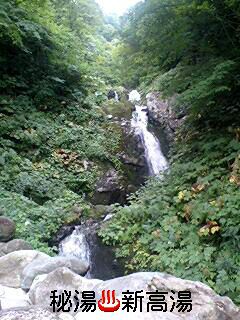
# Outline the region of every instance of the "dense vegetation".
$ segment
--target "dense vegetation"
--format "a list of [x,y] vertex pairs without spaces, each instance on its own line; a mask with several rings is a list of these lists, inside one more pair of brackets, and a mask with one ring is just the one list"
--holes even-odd
[[0,205],[1,213],[13,218],[17,224],[17,236],[29,241],[37,248],[48,250],[48,241],[63,223],[79,217],[72,210],[73,205],[88,209],[84,196],[92,192],[96,180],[103,170],[104,161],[116,164],[114,151],[118,143],[118,136],[110,135],[111,127],[107,126],[102,112],[98,105],[105,99],[107,87],[116,83],[111,68],[111,43],[105,39],[104,34],[110,35],[109,28],[114,31],[114,27],[106,23],[98,6],[94,1],[84,0],[73,1],[37,0],[0,0],[0,7],[0,119]]
[[240,28],[240,2],[236,0],[149,0],[139,4],[122,19],[122,38],[115,51],[115,62],[120,70],[124,82],[128,87],[139,86],[143,93],[153,90],[159,91],[166,97],[176,96],[175,112],[180,116],[187,115],[184,125],[178,132],[171,153],[171,168],[164,180],[154,179],[135,195],[131,197],[129,206],[116,208],[116,217],[100,232],[105,241],[118,247],[118,256],[126,258],[128,270],[155,270],[167,272],[181,277],[205,282],[221,294],[225,294],[233,298],[235,302],[240,303],[240,258],[239,254],[240,244],[240,127],[240,99]]
[[101,105],[105,100],[108,89],[121,84],[128,88],[139,88],[142,92],[159,91],[166,97],[176,96],[174,110],[181,117],[186,115],[186,119],[176,136],[170,155],[171,169],[164,179],[152,179],[138,192],[130,197],[130,204],[124,207],[116,206],[116,216],[100,232],[105,242],[118,246],[117,255],[126,259],[127,270],[155,270],[168,272],[181,277],[205,282],[221,294],[226,294],[240,304],[240,218],[239,214],[240,204],[240,131],[239,104],[240,98],[240,4],[238,0],[147,0],[138,4],[122,18],[120,29],[117,20],[109,17],[105,20],[94,0],[0,0],[0,212],[17,222],[17,236],[28,240],[36,248],[51,252],[47,244],[62,224],[79,219],[79,214],[88,215],[92,208],[85,198],[93,192],[95,183],[108,165],[119,168],[119,162],[116,156],[119,146],[119,135],[106,121]]

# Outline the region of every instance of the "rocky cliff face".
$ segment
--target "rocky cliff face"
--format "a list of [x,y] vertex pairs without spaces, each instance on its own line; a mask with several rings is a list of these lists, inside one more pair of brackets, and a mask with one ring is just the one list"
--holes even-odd
[[174,136],[177,130],[183,123],[186,117],[183,111],[178,114],[174,111],[173,106],[175,101],[175,97],[168,99],[164,99],[161,94],[162,93],[156,92],[150,92],[146,97],[147,101],[147,105],[150,119],[159,124],[164,130],[169,142],[171,142],[174,138]]

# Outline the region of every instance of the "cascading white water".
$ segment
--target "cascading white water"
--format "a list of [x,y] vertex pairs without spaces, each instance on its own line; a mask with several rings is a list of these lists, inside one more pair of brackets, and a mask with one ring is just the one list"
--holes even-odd
[[[87,275],[88,278],[96,277],[105,280],[124,274],[120,266],[119,270],[113,263],[113,253],[109,252],[109,248],[103,246],[103,245],[99,240],[93,230],[86,226],[82,225],[83,226],[77,226],[71,235],[62,240],[59,246],[59,255],[64,256],[72,256],[84,261],[90,265],[90,270]],[[140,137],[145,150],[145,154],[149,169],[150,175],[159,175],[168,169],[168,163],[161,150],[160,142],[158,140],[148,129],[148,119],[147,108],[140,105],[135,105],[136,110],[133,113],[131,124],[132,128],[136,134]],[[135,103],[140,103],[141,97],[139,93],[135,90],[129,94],[129,100]],[[118,100],[120,99],[115,91],[115,99]],[[94,225],[93,227],[95,231],[98,227]]]
[[59,248],[59,255],[64,256],[72,256],[77,258],[89,264],[91,259],[89,246],[88,241],[87,242],[85,231],[80,227],[82,226],[77,226],[71,235],[67,237],[60,243]]
[[137,90],[132,90],[129,94],[129,101],[133,102],[131,103],[139,102],[141,100],[141,96]]
[[114,90],[115,96],[114,98],[116,102],[119,102],[119,96],[116,90],[115,92]]
[[106,280],[117,277],[123,275],[122,264],[115,264],[115,256],[111,247],[105,246],[97,235],[98,223],[95,223],[91,225],[86,225],[76,226],[72,234],[68,236],[60,242],[59,247],[59,255],[69,257],[74,257],[78,259],[87,263],[91,267],[85,277]]
[[[133,114],[131,125],[137,135],[140,137],[144,147],[146,160],[148,164],[149,170],[150,175],[159,175],[168,169],[168,163],[165,157],[162,152],[159,140],[155,136],[155,135],[148,130],[148,118],[147,107],[142,106],[140,105],[136,105]],[[141,98],[140,94],[135,90],[129,94],[129,100],[134,103],[135,102],[140,102]]]

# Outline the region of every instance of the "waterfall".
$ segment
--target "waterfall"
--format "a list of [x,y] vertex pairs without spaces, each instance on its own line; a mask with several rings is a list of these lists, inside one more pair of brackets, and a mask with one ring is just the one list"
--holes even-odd
[[119,96],[117,92],[118,91],[114,91],[115,96],[114,97],[115,101],[118,102],[119,102]]
[[60,243],[59,248],[59,255],[64,256],[72,256],[77,258],[89,264],[90,264],[90,250],[88,242],[86,237],[85,230],[80,226],[76,226],[75,229],[72,234],[67,237]]
[[[149,174],[153,176],[155,175],[159,175],[168,169],[168,163],[165,157],[162,152],[159,140],[155,136],[153,133],[148,130],[148,110],[146,106],[136,105],[133,114],[132,118],[131,125],[134,131],[140,138],[145,150],[145,155],[149,170]],[[135,90],[129,94],[129,100],[134,103],[135,102],[140,102],[141,98],[140,94]]]
[[72,234],[68,236],[60,242],[59,247],[59,255],[69,257],[75,257],[85,262],[90,265],[90,269],[87,274],[85,278],[92,278],[104,280],[112,279],[124,275],[123,266],[119,263],[116,262],[114,252],[112,248],[103,244],[100,238],[98,237],[97,232],[99,226],[97,223],[93,223],[91,226],[84,224],[80,226],[76,226]]
[[[112,248],[104,245],[97,235],[98,223],[88,225],[88,224],[74,227],[76,228],[71,235],[62,240],[59,246],[59,255],[63,256],[74,257],[86,262],[90,265],[90,269],[86,277],[91,278],[96,278],[106,280],[118,277],[123,275],[123,267],[115,260]],[[168,163],[161,150],[160,143],[153,133],[148,130],[148,111],[146,107],[140,105],[141,97],[139,93],[135,90],[129,94],[129,100],[132,102],[137,104],[133,113],[131,123],[131,128],[134,130],[135,134],[139,136],[145,149],[145,155],[148,165],[150,175],[159,175],[168,169]],[[119,99],[117,92],[115,92],[115,100],[118,101]]]
[[139,102],[141,100],[141,96],[137,90],[132,90],[129,94],[129,101],[133,102],[131,103]]

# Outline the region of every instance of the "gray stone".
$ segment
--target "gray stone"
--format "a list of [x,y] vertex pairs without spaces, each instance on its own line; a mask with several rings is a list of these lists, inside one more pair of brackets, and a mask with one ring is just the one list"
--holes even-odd
[[15,251],[26,250],[31,250],[33,249],[31,245],[25,241],[21,239],[15,239],[3,244],[5,245],[1,247],[0,250],[1,251],[5,254],[7,254]]
[[114,169],[110,169],[102,178],[98,183],[97,186],[97,191],[101,193],[106,192],[110,192],[115,191],[120,189],[120,178],[117,171]]
[[120,154],[119,155],[119,159],[125,164],[126,164],[134,166],[144,167],[145,165],[145,160],[144,158],[140,156],[140,157],[135,156],[137,157],[130,156],[127,154],[123,152]]
[[[9,311],[0,313],[0,320],[60,320],[92,320],[100,320],[113,319],[113,314],[104,313],[99,310],[93,313],[84,313],[80,312],[74,315],[56,314],[51,314],[47,309],[49,302],[51,290],[57,290],[61,292],[64,290],[72,291],[77,290],[80,292],[89,290],[95,292],[97,301],[101,296],[103,290],[116,290],[117,298],[121,300],[123,291],[128,290],[135,292],[143,290],[142,295],[144,296],[143,303],[143,312],[134,312],[119,311],[114,313],[114,320],[120,320],[124,319],[133,320],[240,320],[240,311],[229,298],[220,296],[207,286],[199,282],[190,281],[177,278],[173,276],[162,273],[155,272],[145,273],[138,273],[127,276],[106,281],[101,281],[83,278],[75,274],[66,268],[60,268],[50,273],[36,278],[30,290],[29,295],[32,303],[37,304],[36,308],[32,307],[24,310]],[[156,290],[170,292],[166,296],[166,300],[168,307],[172,306],[173,302],[169,296],[173,296],[172,290],[176,292],[183,291],[191,291],[193,309],[191,312],[179,313],[176,307],[172,314],[168,308],[167,312],[146,312],[146,304],[148,300],[146,292],[156,292]],[[177,294],[174,298],[177,300]]]
[[[121,300],[123,291],[129,290],[134,292],[143,290],[143,312],[129,313],[122,311],[114,312],[114,320],[120,320],[124,319],[133,320],[216,320],[240,320],[240,311],[229,298],[219,296],[211,289],[207,286],[199,282],[195,282],[181,279],[162,273],[155,272],[149,273],[138,273],[127,276],[106,281],[99,281],[83,278],[74,274],[66,268],[61,268],[46,276],[41,280],[36,279],[30,291],[30,297],[32,302],[38,304],[47,305],[50,288],[55,288],[61,292],[65,288],[73,291],[76,287],[79,292],[90,290],[95,292],[97,300],[101,298],[102,290],[116,290],[117,298]],[[156,290],[170,292],[166,299],[168,307],[172,306],[173,302],[170,297],[171,290],[176,292],[183,291],[191,291],[193,308],[192,312],[179,313],[177,308],[171,313],[169,309],[167,313],[159,312],[146,312],[146,307],[147,297],[146,292],[150,291],[155,292]],[[75,320],[106,319],[113,317],[98,310],[93,313],[79,313],[75,315]],[[177,296],[174,297],[177,301]]]
[[169,141],[171,141],[174,139],[175,133],[180,126],[182,125],[186,118],[184,112],[183,112],[179,115],[177,115],[173,109],[173,106],[175,102],[176,98],[175,96],[169,99],[164,99],[161,94],[162,93],[156,92],[151,92],[146,96],[147,100],[147,105],[149,113],[149,117],[153,120],[160,124],[160,125],[164,130],[167,136]]
[[0,257],[4,256],[5,254],[2,250],[2,249],[5,245],[5,243],[0,243]]
[[59,316],[60,319],[63,320],[74,320],[75,318],[71,315],[67,313],[61,313]]
[[45,254],[34,250],[28,250],[24,251],[20,250],[21,251],[16,251],[8,254],[2,257],[0,257],[0,283],[1,285],[15,288],[20,288],[21,286],[21,275],[25,267],[33,261],[41,257],[41,259],[50,257]]
[[74,272],[81,275],[85,275],[89,269],[89,265],[88,265],[84,262],[76,258],[72,257],[63,257],[57,256],[59,257],[54,257],[40,258],[27,265],[24,269],[21,276],[21,285],[22,289],[27,290],[31,287],[33,281],[38,275],[47,274],[61,267],[66,267],[73,271]]
[[123,177],[119,175],[119,173],[114,169],[110,169],[101,177],[96,186],[96,190],[93,196],[93,198],[91,202],[96,205],[102,204],[103,205],[109,205],[115,203],[124,203],[126,194],[125,190],[124,185]]
[[[148,314],[144,312],[138,316],[136,315],[129,319],[154,319],[167,319],[171,320],[175,319],[200,320],[240,320],[240,311],[229,298],[220,296],[207,286],[199,282],[195,282],[181,279],[162,273],[154,273],[140,273],[134,274],[124,277],[103,282],[94,287],[97,297],[101,297],[102,290],[112,289],[116,290],[116,295],[121,298],[121,292],[128,290],[134,291],[142,290],[145,297],[143,309],[146,310],[146,300],[147,302],[146,292],[159,290],[160,291],[165,291],[170,293],[172,289],[174,292],[185,291],[191,291],[192,299],[193,311],[189,313],[180,314],[176,308],[173,313],[152,313],[150,318]],[[172,301],[169,294],[166,299],[168,306],[172,305]]]
[[0,241],[2,242],[6,242],[10,240],[14,237],[16,227],[14,222],[10,219],[6,217],[2,216],[0,216]]
[[59,315],[51,313],[51,311],[37,307],[29,307],[31,308],[13,310],[0,312],[0,320],[58,320],[63,319],[65,318],[60,318]]
[[91,291],[98,284],[102,282],[101,280],[89,280],[74,273],[67,268],[63,267],[64,268],[59,268],[50,273],[46,275],[43,275],[36,277],[31,287],[29,292],[29,296],[31,301],[33,305],[49,306],[50,300],[51,291],[57,290],[59,295],[61,293],[65,290],[73,292],[77,289],[79,292],[86,291]]
[[10,309],[15,308],[23,307],[27,307],[32,304],[31,303],[29,299],[27,294],[21,289],[17,289],[4,286],[0,285],[0,303],[2,310]]
[[[76,320],[96,320],[94,319],[103,320],[108,320],[106,319],[115,320],[124,320],[122,319],[131,320],[181,320],[185,318],[183,318],[175,315],[171,313],[155,312],[148,312],[150,313],[142,312],[144,313],[136,312],[131,312],[127,313],[126,311],[122,311],[122,310],[115,312],[114,314],[110,313],[106,313],[102,312],[98,309],[97,311],[91,314],[92,313],[85,313],[79,312],[75,317]],[[192,318],[192,320],[195,320],[195,318]],[[208,320],[207,318],[203,320]]]

